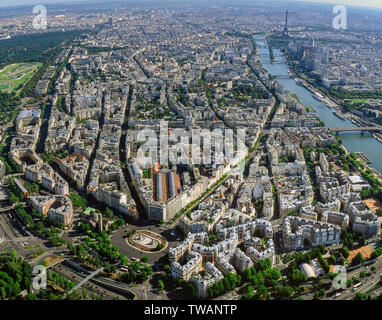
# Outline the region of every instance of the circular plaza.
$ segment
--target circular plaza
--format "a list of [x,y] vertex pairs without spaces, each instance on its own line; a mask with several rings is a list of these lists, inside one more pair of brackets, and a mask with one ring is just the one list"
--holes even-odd
[[145,230],[139,230],[134,233],[126,238],[127,244],[134,248],[147,253],[157,253],[162,251],[166,248],[168,244],[166,240],[160,235],[151,231]]

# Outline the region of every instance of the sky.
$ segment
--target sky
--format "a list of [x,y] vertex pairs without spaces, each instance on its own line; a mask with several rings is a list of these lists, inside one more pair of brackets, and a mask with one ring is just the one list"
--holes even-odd
[[[341,4],[355,6],[382,8],[382,0],[296,0],[298,1],[319,2],[324,3]],[[0,0],[0,7],[8,6],[23,5],[27,5],[27,4],[31,5],[42,4],[55,3],[74,2],[73,0]],[[232,0],[233,4],[236,0]],[[289,0],[281,0],[286,2]],[[91,1],[89,0],[81,0],[84,1]]]
[[[326,3],[341,4],[354,6],[373,7],[378,8],[382,8],[382,0],[308,0],[310,2],[317,2]],[[301,1],[303,0],[298,0]]]

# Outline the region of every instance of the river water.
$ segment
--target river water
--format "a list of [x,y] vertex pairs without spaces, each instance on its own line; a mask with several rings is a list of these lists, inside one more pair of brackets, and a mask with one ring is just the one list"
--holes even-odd
[[[280,50],[274,48],[273,51],[276,63],[272,64],[270,59],[268,46],[263,36],[256,37],[256,42],[258,46],[258,53],[262,67],[277,79],[276,80],[292,93],[297,94],[300,98],[301,103],[314,109],[318,117],[325,122],[325,125],[330,128],[340,128],[357,127],[350,120],[343,120],[334,115],[331,108],[330,108],[323,102],[314,99],[310,91],[296,82],[294,78],[287,78],[289,75],[286,62]],[[348,132],[344,133],[340,133],[344,146],[351,152],[362,152],[373,162],[369,165],[382,173],[382,144],[375,139],[367,132],[363,135],[358,132]]]

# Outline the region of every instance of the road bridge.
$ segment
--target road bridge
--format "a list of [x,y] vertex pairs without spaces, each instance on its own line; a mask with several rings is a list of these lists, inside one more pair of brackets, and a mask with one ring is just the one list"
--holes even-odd
[[359,132],[368,131],[382,131],[382,127],[374,126],[376,127],[360,127],[342,128],[330,128],[330,130],[337,133],[340,132],[354,132],[361,131]]
[[273,75],[274,78],[283,79],[289,79],[292,77],[289,75]]

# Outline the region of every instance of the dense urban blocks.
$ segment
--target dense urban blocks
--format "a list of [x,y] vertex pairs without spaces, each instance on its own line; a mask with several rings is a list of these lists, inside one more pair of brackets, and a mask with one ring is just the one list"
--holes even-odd
[[[380,275],[381,263],[382,179],[379,155],[382,151],[382,75],[380,66],[382,21],[380,12],[367,12],[367,22],[362,20],[362,10],[354,7],[351,32],[329,29],[328,7],[285,1],[285,9],[275,11],[267,4],[251,3],[243,4],[233,1],[235,5],[186,4],[174,0],[169,7],[122,6],[118,2],[104,1],[88,11],[89,4],[49,6],[49,30],[32,30],[31,20],[23,8],[13,7],[5,10],[0,23],[0,182],[0,299],[60,299],[78,283],[83,286],[66,299],[127,299],[237,299],[260,300],[283,299],[367,299],[381,296]],[[47,290],[33,291],[31,265],[50,266]],[[346,288],[336,289],[335,284],[346,268]],[[89,281],[82,283],[83,278],[99,273]],[[361,130],[363,138],[354,136]]]

